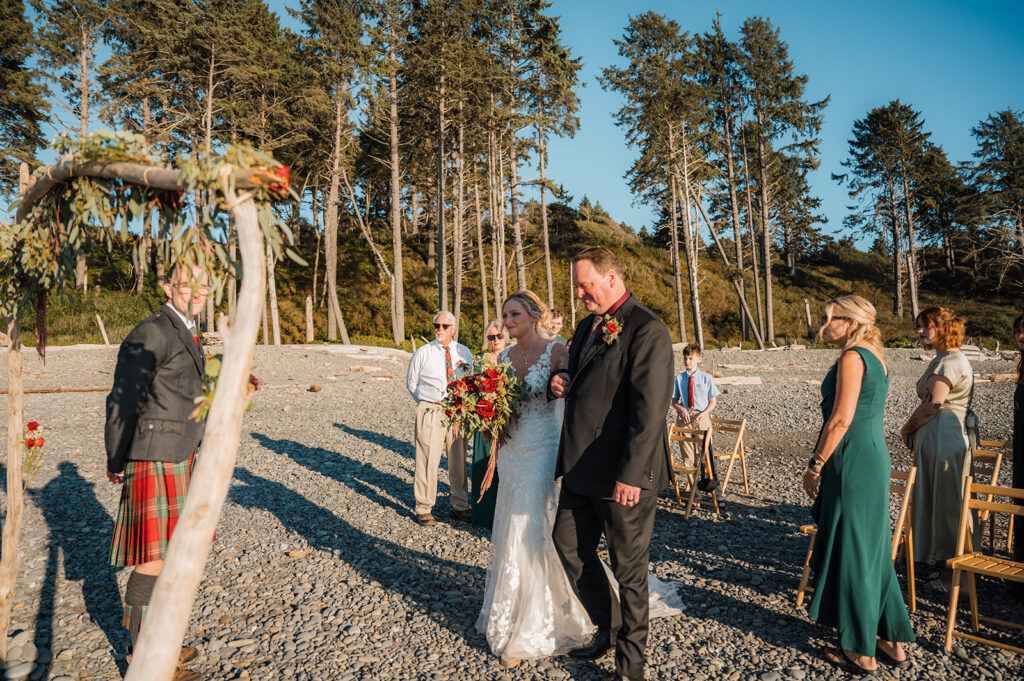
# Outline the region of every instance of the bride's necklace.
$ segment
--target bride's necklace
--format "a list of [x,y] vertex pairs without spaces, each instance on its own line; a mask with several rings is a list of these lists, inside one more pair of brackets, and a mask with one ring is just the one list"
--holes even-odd
[[[521,342],[516,344],[524,358],[524,362],[526,367],[530,367],[532,365],[531,360],[531,354],[525,348]],[[538,337],[534,344],[541,346],[543,345]],[[533,349],[531,347],[531,352]]]

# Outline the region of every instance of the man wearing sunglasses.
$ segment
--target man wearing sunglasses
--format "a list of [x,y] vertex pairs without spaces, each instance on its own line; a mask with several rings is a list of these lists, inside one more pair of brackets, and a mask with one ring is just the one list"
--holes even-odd
[[432,514],[437,494],[437,476],[442,453],[447,457],[451,492],[452,518],[467,523],[471,518],[466,472],[466,444],[464,438],[454,436],[446,426],[439,404],[446,394],[447,385],[472,370],[472,355],[468,347],[453,341],[457,326],[454,315],[446,310],[434,316],[435,340],[419,348],[412,356],[407,373],[407,388],[417,404],[414,430],[415,458],[414,492],[415,502],[415,520],[419,525],[430,526],[436,522]]

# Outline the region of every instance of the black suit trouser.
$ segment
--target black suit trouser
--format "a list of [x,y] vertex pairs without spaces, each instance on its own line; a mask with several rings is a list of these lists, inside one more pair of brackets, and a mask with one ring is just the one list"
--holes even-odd
[[[616,673],[633,678],[643,676],[649,620],[648,586],[649,546],[653,528],[657,494],[642,495],[636,506],[627,507],[608,499],[577,494],[568,489],[563,481],[553,533],[553,539],[569,581],[594,624],[601,630],[609,632],[616,643]],[[613,573],[618,584],[619,598],[615,596],[596,552],[603,533],[606,539]]]

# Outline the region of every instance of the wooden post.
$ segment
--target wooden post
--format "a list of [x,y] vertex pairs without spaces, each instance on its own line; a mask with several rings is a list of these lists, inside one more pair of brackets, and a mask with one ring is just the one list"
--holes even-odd
[[[2,552],[0,556],[0,662],[7,663],[7,634],[9,629],[18,569],[19,540],[24,504],[23,479],[23,464],[24,446],[22,438],[24,431],[22,360],[20,321],[20,310],[16,308],[7,319],[8,346],[7,351],[8,391],[7,463],[6,480],[7,503],[6,514],[2,530]],[[26,200],[31,183],[28,165],[24,162],[20,164],[19,185],[22,201]],[[15,225],[25,216],[19,211]]]
[[804,308],[806,317],[808,339],[814,339],[814,333],[810,306],[808,301],[805,297],[803,300],[804,304]]
[[7,509],[2,533],[3,551],[0,557],[0,660],[6,662],[7,648],[7,633],[9,628],[18,568],[19,537],[24,505],[23,486],[23,401],[22,360],[19,316],[16,312],[7,319],[8,346],[7,359],[9,398],[7,445],[7,468],[6,475]]
[[156,586],[125,681],[170,681],[176,669],[182,643],[218,519],[225,501],[235,466],[243,415],[249,400],[247,387],[261,315],[261,305],[265,310],[266,278],[262,236],[255,204],[248,198],[240,203],[234,189],[226,185],[232,169],[228,166],[222,176],[225,183],[224,196],[236,221],[244,275],[237,300],[236,316],[229,332],[224,338],[224,358],[215,396],[208,417],[201,451],[196,464],[185,504],[168,546],[164,565]]
[[306,339],[306,343],[313,343],[314,341],[313,306],[312,295],[307,295],[305,302]]
[[417,348],[414,336],[410,334],[410,339],[413,353],[415,353]]
[[105,345],[109,347],[110,343],[107,333],[106,333],[104,324],[100,315],[97,313],[95,316]]

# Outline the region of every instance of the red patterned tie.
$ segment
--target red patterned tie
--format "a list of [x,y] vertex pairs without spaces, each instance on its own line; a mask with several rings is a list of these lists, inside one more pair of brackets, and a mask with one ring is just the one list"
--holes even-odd
[[688,402],[687,408],[691,410],[695,409],[694,400],[694,389],[693,385],[694,379],[694,375],[691,373],[689,377],[687,392],[687,396]]
[[448,346],[444,346],[445,352],[445,358],[446,380],[447,383],[451,383],[455,378],[455,374],[451,356],[450,349]]
[[199,347],[200,341],[197,331],[196,327],[191,327],[190,330],[194,341],[197,347]]

